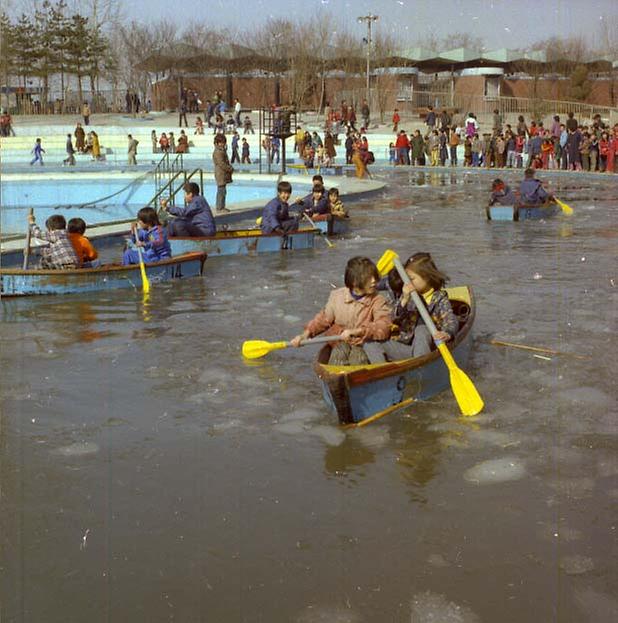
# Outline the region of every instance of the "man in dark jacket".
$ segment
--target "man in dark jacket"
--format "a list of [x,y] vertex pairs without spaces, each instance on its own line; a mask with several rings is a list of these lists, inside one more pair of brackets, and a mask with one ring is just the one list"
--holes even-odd
[[369,129],[370,119],[370,109],[368,103],[366,99],[364,99],[361,108],[361,114],[363,121],[363,126],[365,129]]
[[546,192],[540,181],[534,178],[535,173],[534,169],[529,168],[525,170],[525,178],[520,185],[520,203],[527,205],[535,205],[542,204],[554,198]]
[[171,237],[176,236],[189,237],[212,236],[216,233],[216,227],[214,218],[209,205],[204,197],[200,195],[200,188],[198,184],[191,182],[186,182],[183,187],[185,194],[185,201],[186,205],[183,207],[168,205],[168,200],[163,200],[161,204],[163,208],[171,215],[175,217],[169,221],[168,228],[168,235]]
[[217,187],[216,206],[217,213],[224,213],[230,211],[225,207],[226,193],[226,185],[232,182],[232,176],[233,168],[230,163],[226,149],[226,139],[224,134],[217,134],[214,139],[214,144],[215,148],[212,156],[215,172],[215,178]]

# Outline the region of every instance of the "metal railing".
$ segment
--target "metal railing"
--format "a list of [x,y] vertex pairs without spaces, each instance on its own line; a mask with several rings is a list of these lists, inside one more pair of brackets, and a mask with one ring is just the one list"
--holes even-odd
[[[187,173],[184,169],[180,169],[171,175],[169,180],[158,189],[147,205],[157,210],[161,198],[165,195],[171,201],[173,201],[175,197],[183,188],[184,184],[193,178],[194,176],[199,175],[200,183],[200,189],[203,189],[203,168],[196,168],[191,173]],[[178,182],[177,186],[174,185]]]
[[607,106],[596,105],[583,102],[560,100],[549,100],[541,97],[533,98],[528,98],[501,96],[488,96],[447,92],[443,91],[425,91],[423,92],[413,92],[409,100],[411,108],[422,108],[432,105],[435,109],[446,108],[455,108],[464,114],[471,112],[477,114],[491,114],[497,108],[502,115],[513,114],[521,114],[540,119],[549,115],[565,115],[570,112],[574,113],[577,118],[591,120],[596,113],[605,118],[609,118],[612,112],[617,113],[618,109]]
[[[618,108],[566,100],[548,100],[541,97],[531,98],[469,94],[459,93],[446,88],[432,90],[414,89],[406,86],[390,90],[372,88],[370,103],[372,118],[376,118],[380,112],[385,111],[389,114],[395,106],[401,111],[416,112],[431,105],[437,110],[444,108],[457,109],[460,113],[491,114],[497,108],[503,115],[512,114],[520,114],[539,119],[549,115],[565,115],[572,111],[578,119],[591,120],[595,114],[599,114],[605,119],[612,119],[618,115]],[[366,89],[359,88],[340,91],[339,96],[355,106],[358,115],[359,104],[366,96]]]
[[176,157],[172,161],[170,157],[174,155],[166,152],[154,168],[153,172],[155,183],[155,187],[158,192],[164,182],[164,180],[169,181],[174,174],[183,170],[184,166],[183,158],[183,154],[176,154]]

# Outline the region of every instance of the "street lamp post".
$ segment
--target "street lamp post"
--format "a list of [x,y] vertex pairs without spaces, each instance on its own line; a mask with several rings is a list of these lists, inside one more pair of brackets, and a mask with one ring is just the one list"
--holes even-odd
[[368,30],[368,33],[366,41],[367,47],[366,80],[366,97],[368,105],[370,101],[370,60],[372,41],[372,23],[378,20],[379,16],[370,13],[364,16],[357,17],[357,21],[360,23],[366,22]]

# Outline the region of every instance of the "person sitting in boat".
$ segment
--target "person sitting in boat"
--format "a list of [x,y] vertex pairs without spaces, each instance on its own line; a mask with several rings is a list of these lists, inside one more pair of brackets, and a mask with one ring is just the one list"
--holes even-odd
[[498,178],[493,181],[491,194],[489,204],[491,206],[497,203],[501,205],[514,205],[517,201],[514,193],[506,183]]
[[34,215],[29,215],[29,222],[32,236],[38,239],[49,243],[48,245],[41,248],[41,268],[46,269],[57,270],[74,269],[79,267],[80,261],[70,240],[66,228],[66,221],[63,215],[55,214],[46,219],[46,232],[42,232],[36,224]]
[[381,278],[378,284],[377,288],[380,294],[382,294],[386,300],[391,310],[391,315],[393,314],[397,306],[397,304],[402,294],[403,281],[396,269],[392,269],[389,273]]
[[[160,223],[156,211],[152,208],[146,207],[139,210],[137,217],[137,225],[132,225],[132,240],[134,244],[142,249],[142,258],[145,263],[150,263],[159,261],[171,257],[171,249],[166,230]],[[138,249],[126,249],[123,255],[123,265],[135,264],[139,264],[140,260]]]
[[546,192],[539,180],[535,179],[535,171],[531,167],[525,170],[524,179],[520,185],[520,203],[526,205],[535,205],[542,204],[553,199],[551,195]]
[[326,215],[329,213],[328,198],[323,184],[319,183],[314,183],[311,193],[302,198],[297,199],[295,203],[299,207],[301,214],[306,212],[309,216],[318,215]]
[[68,236],[80,261],[80,268],[94,268],[100,266],[98,258],[98,253],[89,240],[84,234],[86,230],[86,224],[84,220],[80,218],[73,218],[68,221],[67,228]]
[[328,206],[330,214],[340,217],[348,217],[348,213],[343,204],[340,198],[338,188],[332,187],[328,192]]
[[379,276],[376,266],[369,258],[357,256],[350,259],[347,264],[344,278],[345,286],[332,291],[325,306],[306,326],[303,332],[291,340],[292,346],[300,346],[301,341],[322,333],[329,335],[340,335],[345,339],[334,343],[329,360],[329,365],[361,365],[369,362],[374,363],[367,347],[375,340],[382,341],[387,339],[390,334],[391,320],[390,308],[384,297],[376,292]]
[[186,182],[183,187],[185,200],[185,207],[168,205],[169,200],[161,200],[161,207],[174,217],[168,223],[168,236],[173,237],[177,236],[188,237],[214,236],[216,232],[216,224],[210,206],[204,197],[200,195],[200,188],[198,184],[193,182]]
[[280,181],[277,186],[277,197],[268,202],[264,209],[261,224],[261,229],[262,233],[267,234],[277,233],[278,234],[285,234],[298,230],[299,224],[299,217],[290,217],[288,201],[292,191],[292,187],[290,183],[286,181]]
[[[370,342],[365,348],[371,361],[376,363],[422,356],[430,353],[434,341],[448,342],[455,336],[459,325],[457,317],[454,313],[444,286],[448,278],[445,274],[438,270],[429,253],[416,253],[407,260],[404,267],[412,283],[402,285],[402,291],[393,315],[393,323],[400,328],[397,336],[382,342]],[[437,328],[437,332],[432,336],[425,325],[411,296],[412,291],[416,291],[424,302]]]

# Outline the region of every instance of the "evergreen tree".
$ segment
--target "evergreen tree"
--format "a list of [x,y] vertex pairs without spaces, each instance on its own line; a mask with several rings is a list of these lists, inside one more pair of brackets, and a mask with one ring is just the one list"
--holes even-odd
[[97,27],[91,31],[86,52],[85,62],[90,82],[90,87],[93,94],[97,91],[95,84],[105,66],[109,48],[108,40],[104,37],[100,31],[100,27]]
[[15,48],[15,39],[14,35],[15,27],[6,13],[2,12],[0,15],[0,70],[2,77],[2,82],[3,92],[6,98],[6,109],[9,109],[10,78],[15,70],[15,63],[16,59]]
[[50,10],[50,23],[52,38],[52,44],[56,52],[56,71],[60,73],[62,97],[64,102],[66,65],[67,48],[69,44],[70,32],[70,21],[66,14],[66,10],[67,6],[65,0],[59,0],[56,5],[52,6]]
[[25,88],[27,79],[36,74],[34,67],[37,61],[36,52],[32,44],[33,40],[37,35],[35,25],[28,15],[22,13],[13,30],[13,40],[14,58],[15,62],[14,69],[15,73],[20,77],[23,85]]
[[69,34],[66,50],[66,64],[68,71],[76,75],[78,82],[78,93],[80,102],[84,102],[82,80],[88,73],[88,58],[87,58],[91,32],[89,28],[88,19],[78,14],[74,14],[70,19],[68,32]]
[[57,46],[56,35],[55,30],[57,26],[52,5],[48,0],[45,0],[39,9],[35,10],[34,21],[36,31],[36,35],[32,40],[32,45],[36,58],[36,63],[34,66],[35,74],[43,80],[43,100],[42,105],[44,113],[47,111],[49,96],[49,80],[51,75],[57,72],[59,65],[59,54]]

